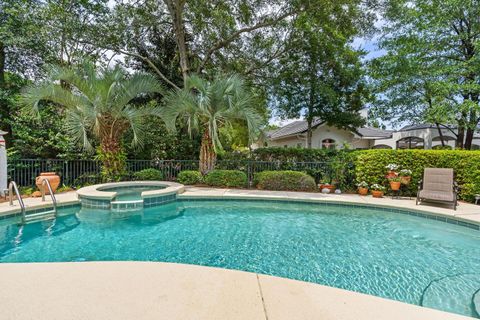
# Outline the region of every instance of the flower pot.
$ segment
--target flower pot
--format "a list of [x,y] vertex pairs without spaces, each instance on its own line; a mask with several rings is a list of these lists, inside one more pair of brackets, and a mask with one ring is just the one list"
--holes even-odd
[[[42,183],[44,179],[47,179],[50,183],[53,192],[55,192],[60,184],[60,177],[54,172],[42,172],[36,179],[36,185],[41,192],[42,190]],[[48,186],[47,188],[45,185],[45,194],[49,194]]]
[[388,171],[386,176],[384,176],[388,179],[394,177],[396,177],[398,175],[397,172],[393,171]]
[[384,192],[383,191],[373,190],[371,192],[373,197],[378,198],[382,198],[384,194]]
[[358,191],[359,194],[364,196],[368,194],[368,188],[364,188],[360,187],[359,186]]
[[401,177],[401,183],[405,185],[408,185],[409,184],[411,180],[411,176],[405,176]]
[[397,191],[399,190],[401,186],[401,182],[399,181],[390,181],[390,187],[393,191]]
[[329,189],[329,193],[333,193],[335,191],[336,187],[334,185],[328,184],[320,184],[319,187],[320,190],[327,189]]

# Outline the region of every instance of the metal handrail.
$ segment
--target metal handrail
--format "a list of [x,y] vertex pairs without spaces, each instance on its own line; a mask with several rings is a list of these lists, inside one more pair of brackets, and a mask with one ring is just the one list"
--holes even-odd
[[9,189],[8,187],[9,193],[9,198],[10,206],[13,206],[13,191],[14,191],[18,201],[21,208],[22,217],[25,213],[25,205],[18,189],[18,187],[14,180],[9,183]]
[[41,190],[42,196],[42,202],[46,201],[45,200],[45,185],[46,185],[49,191],[49,193],[51,197],[54,209],[54,212],[57,213],[57,204],[56,199],[53,192],[51,185],[48,179],[44,178],[42,181],[42,186]]

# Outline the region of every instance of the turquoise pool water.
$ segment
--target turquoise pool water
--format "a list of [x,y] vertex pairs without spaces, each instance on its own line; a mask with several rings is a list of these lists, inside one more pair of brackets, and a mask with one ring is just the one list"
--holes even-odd
[[0,262],[15,262],[131,260],[177,262],[243,270],[308,281],[472,316],[476,316],[474,302],[479,300],[477,292],[480,287],[480,231],[438,221],[374,209],[293,203],[246,201],[179,201],[133,213],[116,213],[70,208],[54,222],[41,222],[20,227],[6,220],[0,224]]
[[115,200],[120,201],[139,200],[143,199],[141,197],[141,193],[145,191],[150,191],[163,189],[166,187],[158,186],[126,186],[124,187],[112,187],[100,189],[102,191],[106,191],[117,192],[117,194],[115,198]]

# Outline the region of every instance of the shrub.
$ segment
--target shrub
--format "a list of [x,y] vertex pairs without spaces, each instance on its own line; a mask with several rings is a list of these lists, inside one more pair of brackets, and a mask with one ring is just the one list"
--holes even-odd
[[399,169],[410,169],[412,179],[407,188],[407,192],[414,197],[416,193],[418,181],[422,179],[424,168],[430,167],[437,168],[453,168],[455,173],[455,178],[460,187],[460,198],[468,201],[472,201],[476,193],[480,193],[480,151],[452,150],[363,150],[355,152],[355,172],[357,181],[365,181],[370,185],[376,183],[386,185],[387,183],[385,166],[391,163],[399,164]]
[[247,184],[247,177],[245,173],[241,171],[237,170],[213,170],[207,174],[204,178],[204,182],[210,186],[223,187],[245,187]]
[[312,191],[316,190],[316,184],[314,179],[309,175],[303,172],[295,171],[263,171],[255,175],[255,184],[258,189],[279,190],[304,191]]
[[202,176],[200,172],[198,171],[190,170],[186,170],[180,172],[177,177],[177,181],[182,184],[188,185],[192,185],[197,184],[202,182]]
[[134,176],[135,180],[163,180],[163,173],[159,170],[151,168],[147,169],[144,169],[140,171],[134,173]]

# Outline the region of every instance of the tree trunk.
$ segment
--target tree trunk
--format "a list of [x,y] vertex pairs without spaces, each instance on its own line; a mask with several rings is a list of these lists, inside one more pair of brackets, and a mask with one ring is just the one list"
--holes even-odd
[[5,86],[5,49],[4,45],[0,40],[0,88],[4,88]]
[[170,14],[172,21],[176,42],[178,48],[180,64],[181,72],[185,84],[189,72],[188,53],[185,34],[185,28],[183,18],[183,13],[185,4],[185,0],[164,0],[165,4],[166,4]]
[[108,181],[116,181],[120,180],[125,173],[126,160],[124,155],[119,141],[109,136],[102,138],[100,145],[100,150],[99,158],[102,163],[102,177]]
[[307,119],[307,148],[310,149],[312,148],[312,126],[313,118],[310,116],[308,116]]
[[200,157],[199,166],[200,172],[204,175],[214,169],[216,160],[216,153],[214,149],[213,142],[208,130],[207,128],[202,137],[200,153]]
[[445,145],[445,143],[442,131],[440,127],[439,123],[435,123],[438,131],[439,136],[441,140],[441,144],[443,148]]
[[464,149],[469,150],[471,150],[472,146],[473,136],[474,138],[474,133],[475,131],[469,127],[466,132],[465,138]]
[[465,131],[463,125],[459,125],[458,128],[457,138],[456,143],[456,149],[463,149],[464,145],[464,141]]

